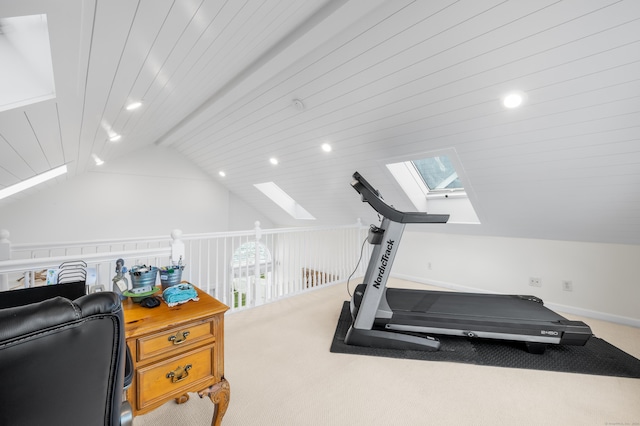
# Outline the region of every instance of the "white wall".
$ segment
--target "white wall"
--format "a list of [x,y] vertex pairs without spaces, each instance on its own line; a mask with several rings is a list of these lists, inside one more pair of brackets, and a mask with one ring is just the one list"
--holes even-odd
[[[494,237],[455,235],[413,231],[407,227],[391,272],[398,277],[465,291],[480,291],[515,294],[531,294],[542,298],[547,306],[554,310],[640,326],[640,246]],[[572,280],[573,292],[567,292],[562,289],[562,280]],[[529,286],[529,277],[541,278],[541,288]]]
[[272,221],[256,211],[256,210],[243,200],[239,198],[234,194],[230,192],[228,200],[229,204],[228,231],[240,231],[254,229],[256,220],[260,222],[260,228],[265,229],[272,229],[277,227]]
[[168,236],[173,229],[180,229],[185,233],[229,231],[229,217],[252,217],[244,229],[252,229],[254,220],[268,221],[254,209],[244,203],[234,202],[233,207],[243,210],[238,215],[230,211],[229,193],[227,189],[204,173],[171,148],[150,147],[114,162],[108,163],[78,178],[74,177],[0,209],[0,228],[9,230],[12,243],[50,242],[127,237]]

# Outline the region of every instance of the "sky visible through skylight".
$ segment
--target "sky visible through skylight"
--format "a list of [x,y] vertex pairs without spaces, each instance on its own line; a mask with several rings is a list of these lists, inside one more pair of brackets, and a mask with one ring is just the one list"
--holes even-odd
[[456,171],[449,158],[445,155],[435,157],[431,157],[412,161],[413,164],[430,191],[434,191],[446,189],[462,189],[463,187]]

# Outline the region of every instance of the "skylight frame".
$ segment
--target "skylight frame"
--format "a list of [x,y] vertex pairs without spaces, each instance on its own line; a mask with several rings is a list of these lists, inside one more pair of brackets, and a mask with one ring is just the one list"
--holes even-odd
[[47,181],[67,173],[68,169],[66,164],[63,165],[42,173],[0,190],[0,200],[4,199],[21,192],[43,183]]
[[[478,200],[470,185],[460,161],[454,148],[445,148],[439,150],[409,154],[399,157],[391,158],[380,161],[398,185],[400,190],[404,193],[414,206],[417,211],[438,214],[451,214],[448,224],[473,225],[481,223],[477,210]],[[413,164],[414,160],[442,156],[447,156],[460,181],[462,188],[443,188],[439,190],[430,190]]]
[[56,94],[47,18],[46,14],[29,15],[0,18],[0,23],[4,28],[4,33],[0,35],[0,63],[11,64],[0,71],[0,111],[5,111],[56,98]]
[[263,182],[265,183],[254,184],[254,186],[286,212],[295,219],[302,220],[313,220],[317,219],[313,216],[276,184],[273,182]]

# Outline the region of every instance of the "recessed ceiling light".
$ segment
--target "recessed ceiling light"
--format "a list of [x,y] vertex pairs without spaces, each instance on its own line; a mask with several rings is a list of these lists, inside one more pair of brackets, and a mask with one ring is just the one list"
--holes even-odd
[[524,93],[520,92],[510,92],[502,99],[503,105],[507,108],[516,108],[522,105],[525,97]]
[[273,158],[269,158],[271,159],[269,160],[272,165],[276,165],[278,164],[278,160],[276,158],[272,157]]
[[330,144],[326,143],[323,143],[321,147],[323,151],[327,152],[331,152],[332,150],[332,148]]
[[121,139],[123,137],[119,134],[115,134],[115,133],[111,135],[110,135],[109,139],[111,142],[115,142]]
[[223,171],[219,171],[219,176],[224,177],[226,176],[226,173]]
[[104,163],[105,162],[96,155],[97,154],[92,154],[92,156],[96,165],[99,166],[103,165]]
[[134,101],[136,102],[132,102],[126,106],[126,110],[130,111],[133,110],[138,109],[142,104],[142,102],[138,101]]

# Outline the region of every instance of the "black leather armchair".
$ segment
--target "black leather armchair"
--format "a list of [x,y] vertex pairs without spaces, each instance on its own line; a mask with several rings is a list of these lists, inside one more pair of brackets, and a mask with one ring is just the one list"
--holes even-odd
[[130,407],[123,393],[131,380],[131,366],[127,364],[128,353],[124,336],[124,319],[119,296],[112,292],[101,292],[83,296],[73,301],[62,297],[58,297],[22,306],[0,309],[0,425],[131,425],[133,419]]

